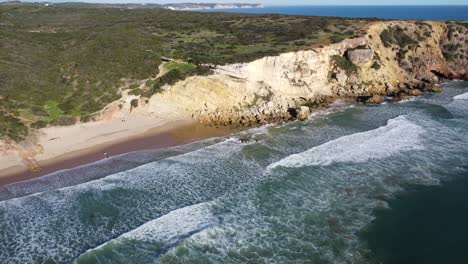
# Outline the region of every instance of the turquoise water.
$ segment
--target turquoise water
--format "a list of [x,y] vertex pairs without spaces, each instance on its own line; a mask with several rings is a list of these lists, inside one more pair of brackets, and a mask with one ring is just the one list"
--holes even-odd
[[[400,238],[384,242],[390,234],[381,228],[393,218],[379,212],[400,213],[406,202],[399,207],[395,205],[405,193],[413,193],[413,188],[446,188],[439,184],[464,179],[468,171],[468,82],[453,82],[440,94],[429,94],[405,102],[375,106],[335,104],[332,109],[318,113],[306,122],[296,122],[253,129],[228,138],[215,139],[170,149],[123,155],[111,160],[61,173],[61,177],[50,176],[38,181],[7,186],[0,191],[0,263],[373,263],[388,258],[389,246]],[[441,228],[428,224],[426,237]],[[463,203],[450,203],[454,210],[466,210]],[[252,138],[250,142],[242,144],[241,139]],[[425,205],[415,201],[410,207]],[[460,230],[467,228],[454,221]],[[404,227],[391,224],[397,231]]]
[[372,6],[267,6],[264,8],[238,9],[205,10],[202,12],[232,12],[239,13],[262,14],[279,14],[294,15],[317,16],[346,17],[353,18],[373,18],[386,19],[409,20],[449,20],[468,21],[468,5],[450,6],[383,6],[377,6]]

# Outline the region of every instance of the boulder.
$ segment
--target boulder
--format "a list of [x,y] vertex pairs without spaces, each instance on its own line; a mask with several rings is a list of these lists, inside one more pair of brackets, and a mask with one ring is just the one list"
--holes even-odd
[[353,50],[349,50],[347,53],[347,59],[353,63],[366,63],[372,61],[373,57],[374,57],[374,53],[373,49],[357,49]]
[[419,96],[423,94],[424,93],[420,90],[418,89],[414,89],[409,91],[409,95],[414,96]]
[[347,79],[348,81],[348,77],[346,73],[346,72],[341,70],[337,73],[336,74],[336,78],[338,82],[339,83],[343,85],[346,84]]
[[308,119],[310,116],[310,111],[309,107],[305,106],[301,106],[300,109],[297,110],[298,113],[297,116],[298,119],[303,121]]
[[386,86],[386,90],[387,94],[393,94],[397,92],[398,90],[398,89],[394,87],[391,83],[387,83],[385,84]]
[[425,87],[425,91],[432,93],[439,93],[443,91],[443,88],[440,86],[431,85],[428,85]]
[[380,95],[375,95],[371,97],[368,101],[368,103],[373,104],[381,104],[383,103],[385,99],[384,96]]
[[405,93],[400,93],[397,97],[393,98],[392,102],[397,102],[407,99],[409,99],[411,96]]

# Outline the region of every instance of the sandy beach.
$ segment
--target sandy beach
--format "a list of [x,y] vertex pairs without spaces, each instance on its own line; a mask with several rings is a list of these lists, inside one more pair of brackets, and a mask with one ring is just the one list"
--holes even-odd
[[[157,117],[139,115],[126,119],[119,119],[105,120],[63,127],[51,127],[40,130],[37,147],[27,147],[23,149],[5,152],[0,157],[0,186],[11,183],[31,179],[52,173],[60,170],[69,169],[105,158],[105,153],[109,156],[140,150],[162,148],[183,144],[210,137],[227,135],[231,132],[227,129],[207,127],[199,124],[194,120],[189,118],[180,118],[165,119]],[[32,169],[35,165],[37,170]]]

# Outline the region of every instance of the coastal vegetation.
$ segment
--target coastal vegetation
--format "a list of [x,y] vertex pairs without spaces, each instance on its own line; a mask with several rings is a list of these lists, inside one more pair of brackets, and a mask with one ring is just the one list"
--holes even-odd
[[345,57],[339,55],[335,55],[331,57],[334,64],[338,68],[345,71],[348,76],[353,74],[357,72],[358,68],[355,64],[350,61]]
[[468,43],[468,39],[465,37],[468,32],[468,23],[456,22],[450,22],[447,26],[447,37],[442,41],[441,45],[443,52],[444,57],[446,58],[448,62],[453,62],[459,60],[468,60],[468,54],[464,48]]
[[396,27],[389,27],[388,29],[384,29],[381,34],[381,38],[383,43],[385,47],[389,47],[392,45],[396,45],[401,48],[405,48],[409,45],[418,43],[412,38],[412,37],[407,34],[403,28],[399,26],[394,26]]
[[[189,76],[209,74],[211,70],[208,66],[251,61],[265,56],[314,47],[362,35],[367,20],[314,17],[185,12],[179,12],[162,9],[136,9],[64,6],[22,5],[0,5],[0,137],[8,137],[18,141],[24,138],[30,129],[59,124],[71,124],[78,120],[87,121],[107,104],[120,98],[122,88],[129,88],[140,80],[151,79],[145,89],[133,87],[129,93],[148,96],[161,91],[163,84],[172,84]],[[173,58],[186,63],[170,62],[165,64],[167,73],[157,78],[163,57]]]

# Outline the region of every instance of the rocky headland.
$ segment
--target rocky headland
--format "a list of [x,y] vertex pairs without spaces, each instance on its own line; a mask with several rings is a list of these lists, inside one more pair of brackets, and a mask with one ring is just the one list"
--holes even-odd
[[375,22],[368,26],[366,37],[345,40],[340,43],[267,57],[247,63],[234,64],[222,66],[213,66],[215,74],[208,76],[194,76],[170,86],[164,87],[164,92],[147,99],[140,99],[138,111],[146,112],[159,115],[164,112],[189,115],[204,124],[222,126],[243,127],[299,118],[306,119],[313,108],[324,107],[337,98],[347,98],[368,103],[380,103],[390,96],[395,101],[429,92],[439,92],[441,88],[436,85],[441,81],[451,79],[468,79],[467,71],[468,53],[468,30],[464,24],[448,24],[441,22],[413,22],[393,21],[391,22]]
[[[200,76],[192,76],[174,84],[161,87],[161,91],[149,97],[133,94],[122,88],[122,98],[110,104],[100,112],[88,127],[98,126],[113,120],[130,120],[141,117],[154,117],[158,120],[177,119],[194,119],[203,124],[213,126],[225,126],[235,128],[253,126],[296,119],[306,120],[314,109],[325,107],[338,98],[348,99],[371,104],[378,104],[387,100],[396,101],[419,95],[425,92],[440,92],[441,88],[438,83],[445,80],[458,79],[468,80],[467,66],[468,58],[468,29],[465,23],[397,21],[371,22],[364,37],[349,39],[333,44],[325,44],[303,50],[266,57],[250,62],[219,66],[209,65],[212,69],[212,74]],[[39,129],[22,143],[10,142],[1,142],[0,147],[4,161],[22,159],[26,166],[36,167],[36,157],[47,151],[37,138],[47,138],[58,130],[53,127]],[[55,150],[54,156],[61,155],[68,150]],[[122,121],[120,125],[124,128],[129,124]],[[149,80],[141,80],[142,88]],[[84,124],[71,125],[78,129]],[[158,76],[164,75],[165,71],[161,70]]]

